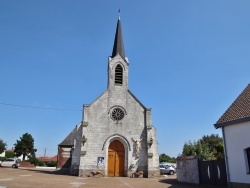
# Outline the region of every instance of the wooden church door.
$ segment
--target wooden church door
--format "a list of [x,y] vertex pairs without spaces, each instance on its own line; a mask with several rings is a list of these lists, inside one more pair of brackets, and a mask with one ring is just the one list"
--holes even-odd
[[108,176],[124,176],[124,170],[125,154],[125,150],[123,145],[120,141],[116,140],[110,144],[108,151]]

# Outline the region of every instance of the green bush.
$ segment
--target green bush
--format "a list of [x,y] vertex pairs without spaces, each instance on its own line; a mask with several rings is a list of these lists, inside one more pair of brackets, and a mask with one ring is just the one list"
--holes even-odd
[[15,153],[12,151],[5,151],[5,157],[8,158],[14,158],[15,157]]
[[48,163],[47,166],[50,167],[56,167],[57,166],[57,162],[56,161],[52,161]]
[[6,158],[7,157],[0,157],[0,161],[4,161]]
[[39,161],[38,162],[38,158],[37,160],[35,156],[30,156],[28,160],[29,163],[30,161],[30,163],[35,165],[36,166],[37,166]]
[[45,163],[42,161],[40,161],[38,160],[37,166],[45,166]]

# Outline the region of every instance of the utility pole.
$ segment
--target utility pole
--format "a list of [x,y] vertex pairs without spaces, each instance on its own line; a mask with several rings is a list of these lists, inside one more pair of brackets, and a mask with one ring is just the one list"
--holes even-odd
[[46,156],[46,149],[48,148],[44,148],[44,159]]

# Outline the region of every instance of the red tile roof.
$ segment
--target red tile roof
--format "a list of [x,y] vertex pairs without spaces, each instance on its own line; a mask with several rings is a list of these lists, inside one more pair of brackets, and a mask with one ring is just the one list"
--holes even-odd
[[57,161],[57,154],[56,156],[50,157],[38,157],[36,158],[40,161],[47,162],[53,161]]
[[219,119],[214,126],[217,128],[228,125],[230,125],[247,121],[250,121],[250,84],[248,84],[248,85],[243,91],[231,105]]
[[7,149],[9,150],[5,150],[8,152],[14,152],[14,149]]

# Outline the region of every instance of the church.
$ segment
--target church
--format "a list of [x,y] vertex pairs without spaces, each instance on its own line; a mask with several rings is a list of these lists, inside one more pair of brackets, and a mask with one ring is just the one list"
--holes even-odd
[[88,105],[83,105],[83,111],[82,120],[79,124],[75,126],[71,133],[58,145],[58,160],[57,169],[68,169],[71,175],[86,176],[94,175],[98,174],[102,176],[117,177],[130,177],[139,172],[144,177],[156,177],[160,176],[159,163],[158,144],[156,134],[156,130],[152,124],[151,119],[151,108],[146,108],[132,93],[128,88],[129,70],[129,62],[125,54],[120,15],[117,23],[112,54],[108,59],[108,84],[107,88],[98,98]]

